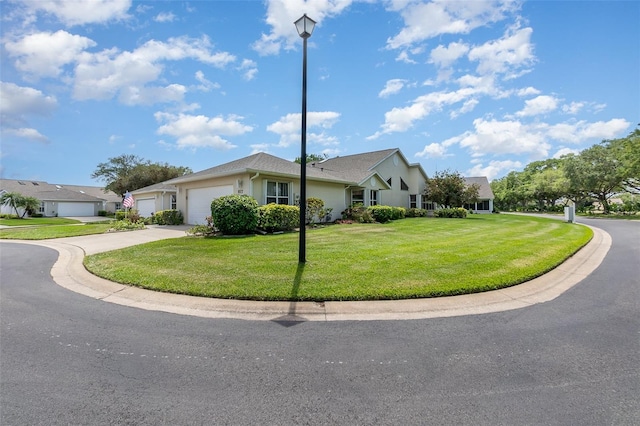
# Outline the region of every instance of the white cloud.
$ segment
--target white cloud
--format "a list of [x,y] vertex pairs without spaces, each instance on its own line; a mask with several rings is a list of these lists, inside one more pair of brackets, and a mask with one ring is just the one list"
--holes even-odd
[[406,51],[401,51],[395,59],[398,62],[403,62],[409,64],[414,64],[418,63],[414,60],[410,58],[409,53],[405,50]]
[[580,150],[579,149],[575,149],[565,148],[567,147],[559,149],[555,154],[554,154],[552,158],[556,159],[560,158],[565,155],[572,154],[579,154]]
[[520,111],[516,112],[516,116],[522,117],[538,115],[544,114],[553,111],[557,108],[558,104],[558,99],[552,96],[544,95],[540,95],[535,98],[525,101],[525,107]]
[[583,102],[571,102],[570,104],[566,104],[562,106],[562,111],[565,113],[573,115],[577,114],[585,105],[585,103]]
[[197,86],[198,90],[200,90],[204,92],[208,92],[212,89],[219,89],[220,85],[217,83],[212,82],[205,78],[204,73],[199,70],[195,72],[195,77],[198,82],[200,82],[200,86]]
[[31,140],[37,142],[48,143],[50,140],[35,129],[31,128],[2,128],[2,134],[6,136],[14,136],[23,139]]
[[248,81],[253,80],[258,72],[257,65],[254,61],[248,59],[244,59],[241,64],[237,69],[243,72],[243,78]]
[[402,48],[442,34],[466,34],[478,27],[504,19],[507,14],[513,12],[519,6],[517,2],[507,1],[440,1],[428,2],[394,1],[387,7],[391,10],[399,12],[404,20],[404,28],[396,35],[387,39],[387,48],[392,49]]
[[38,77],[58,77],[62,72],[62,66],[75,62],[81,53],[88,48],[97,45],[94,41],[88,38],[71,34],[62,30],[53,33],[45,32],[33,33],[15,41],[6,41],[5,47],[10,57],[16,57],[15,67],[31,76]]
[[[146,85],[157,80],[163,71],[163,62],[192,59],[217,67],[222,68],[237,58],[226,52],[211,53],[211,44],[208,38],[192,39],[185,37],[171,38],[166,42],[151,40],[134,50],[121,52],[116,49],[104,50],[95,54],[85,53],[81,56],[77,65],[73,93],[74,97],[79,100],[94,99],[110,99],[120,92],[120,99],[128,104],[143,103],[154,103],[153,94],[158,95],[157,102],[177,101],[181,100],[180,93],[184,94],[183,86],[174,84],[163,87],[146,87]],[[144,93],[144,96],[132,96],[131,93]]]
[[205,147],[210,147],[221,150],[227,150],[236,147],[222,136],[239,136],[252,131],[253,127],[242,124],[243,117],[232,115],[225,117],[221,116],[213,117],[207,117],[203,115],[174,114],[163,112],[157,112],[154,116],[158,122],[163,123],[157,130],[157,134],[162,135],[168,135],[177,139],[177,147],[181,149],[188,148],[195,149]]
[[533,87],[526,87],[528,88],[519,89],[516,93],[518,96],[523,97],[535,95],[537,95],[541,93],[539,90]]
[[141,87],[131,86],[122,88],[118,98],[120,102],[126,105],[150,105],[158,103],[178,102],[182,101],[187,90],[185,86],[177,84],[171,84],[164,87],[159,86],[147,87]]
[[429,62],[435,64],[439,67],[449,67],[457,60],[469,51],[469,46],[461,42],[452,42],[447,47],[440,45],[431,51],[429,59]]
[[[322,145],[333,145],[337,142],[335,138],[327,136],[323,132],[317,133],[309,131],[315,128],[325,129],[329,129],[336,123],[340,116],[337,112],[326,111],[324,112],[307,112],[307,140],[315,142]],[[279,147],[287,147],[300,141],[301,121],[302,117],[301,113],[292,113],[280,118],[278,121],[267,126],[267,130],[280,135]]]
[[613,139],[630,126],[630,122],[624,119],[612,119],[606,122],[602,121],[592,123],[582,120],[577,122],[561,123],[546,126],[546,132],[549,137],[562,142],[579,143],[583,143],[587,141],[607,139]]
[[473,47],[469,52],[468,56],[469,60],[479,62],[477,69],[478,74],[506,73],[508,78],[517,75],[515,70],[531,65],[535,59],[531,42],[531,36],[533,31],[530,27],[521,29],[511,29],[500,39],[490,41],[480,46]]
[[261,38],[252,45],[253,49],[263,56],[278,54],[282,48],[289,50],[293,49],[302,44],[295,27],[294,22],[300,18],[305,13],[312,19],[317,22],[316,27],[320,26],[323,20],[341,14],[345,9],[351,5],[352,0],[310,1],[305,1],[297,0],[293,1],[283,0],[273,0],[268,2],[266,22],[271,28],[270,34],[262,34]]
[[388,96],[399,93],[406,84],[407,80],[399,79],[393,79],[387,81],[384,89],[379,92],[378,96],[382,98],[390,97]]
[[55,16],[59,21],[68,26],[100,23],[104,23],[115,20],[124,20],[129,18],[127,12],[131,6],[131,0],[93,0],[89,1],[79,0],[48,0],[28,1],[22,0],[22,2],[31,13],[43,12],[47,14]]
[[19,86],[13,83],[5,82],[0,82],[0,120],[3,124],[0,128],[4,136],[10,136],[42,142],[47,142],[48,138],[42,134],[36,129],[29,127],[29,119],[33,116],[47,116],[51,114],[57,106],[57,101],[55,97],[45,95],[41,91],[28,87]]
[[425,146],[423,150],[415,154],[416,157],[423,158],[441,158],[447,156],[447,150],[445,144],[434,143]]
[[170,12],[161,12],[156,16],[154,17],[154,21],[161,23],[171,22],[175,21],[176,17],[176,15]]
[[465,176],[485,176],[489,181],[493,180],[496,176],[507,173],[511,171],[521,169],[524,165],[518,161],[504,160],[506,161],[490,161],[489,166],[484,166],[483,164],[479,163],[465,172]]
[[462,135],[459,143],[461,147],[469,148],[474,156],[481,156],[487,154],[525,154],[535,159],[546,158],[551,147],[543,130],[534,126],[528,126],[518,121],[504,121],[477,119],[473,121],[475,132],[467,132]]

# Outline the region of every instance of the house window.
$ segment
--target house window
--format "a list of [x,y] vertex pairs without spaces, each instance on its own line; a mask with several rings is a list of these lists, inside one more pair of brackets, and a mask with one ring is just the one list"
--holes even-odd
[[176,196],[175,194],[171,194],[170,197],[170,209],[175,210],[177,209],[177,203]]
[[370,196],[369,205],[372,206],[378,205],[378,191],[376,190],[370,190]]
[[392,186],[392,177],[391,177],[386,181],[391,188]]
[[364,206],[364,191],[363,189],[359,189],[357,190],[352,190],[351,193],[351,205],[358,204],[363,204]]
[[477,210],[481,210],[488,211],[489,209],[489,200],[485,200],[477,202]]
[[427,201],[423,201],[422,204],[422,208],[426,210],[435,210],[435,203]]
[[274,203],[277,204],[289,204],[290,199],[289,196],[289,183],[272,181],[267,181],[267,187],[266,204]]
[[400,178],[400,182],[401,190],[408,191],[409,189],[409,187],[402,178]]
[[417,195],[415,194],[411,194],[410,197],[410,204],[409,202],[410,208],[417,208]]
[[120,202],[116,202],[115,205],[116,212],[117,211],[122,209],[122,204]]
[[44,214],[45,210],[45,202],[43,201],[41,201],[38,209],[38,213],[40,214]]

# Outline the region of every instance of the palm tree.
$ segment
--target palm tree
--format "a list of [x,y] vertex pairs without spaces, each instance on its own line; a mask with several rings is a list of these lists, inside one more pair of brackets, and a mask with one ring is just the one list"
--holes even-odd
[[17,217],[21,217],[20,216],[18,209],[21,205],[24,198],[20,193],[14,192],[4,192],[0,197],[0,204],[9,206],[14,209]]

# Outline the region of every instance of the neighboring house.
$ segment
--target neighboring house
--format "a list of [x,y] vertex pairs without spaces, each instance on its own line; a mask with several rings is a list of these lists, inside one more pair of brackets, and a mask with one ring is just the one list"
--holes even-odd
[[[52,184],[42,181],[0,179],[0,194],[7,192],[15,192],[25,196],[34,197],[42,202],[37,212],[45,216],[58,216],[62,217],[79,216],[96,216],[100,210],[107,210],[112,206],[114,212],[118,207],[121,198],[112,192],[104,193],[100,187],[93,187],[70,185],[60,185]],[[10,206],[1,206],[1,214],[16,214]]]
[[467,210],[471,210],[475,213],[493,213],[493,200],[495,198],[487,178],[485,177],[465,177],[465,179],[467,186],[474,184],[479,185],[478,199],[475,203],[465,204],[464,206]]
[[[322,199],[326,207],[332,208],[332,221],[341,217],[341,212],[354,203],[362,203],[367,206],[379,204],[396,206],[429,208],[429,204],[422,200],[427,175],[419,164],[410,164],[398,148],[334,158],[307,164],[307,198],[315,197]],[[295,205],[299,202],[300,186],[300,164],[286,160],[264,153],[259,153],[205,170],[166,181],[165,185],[175,185],[177,208],[182,211],[187,224],[202,224],[210,213],[211,200],[224,195],[245,194],[254,197],[260,205],[272,203]]]
[[130,192],[134,198],[135,208],[142,217],[149,217],[158,211],[173,209],[177,209],[176,196],[177,190],[176,186],[163,183],[158,183]]

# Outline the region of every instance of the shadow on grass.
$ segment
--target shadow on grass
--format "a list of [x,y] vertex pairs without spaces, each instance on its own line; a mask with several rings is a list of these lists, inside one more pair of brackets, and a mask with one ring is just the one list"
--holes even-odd
[[295,275],[290,295],[290,301],[288,313],[286,315],[276,318],[272,321],[286,327],[289,327],[297,325],[307,320],[300,316],[296,315],[297,299],[300,286],[305,266],[305,263],[299,263]]

